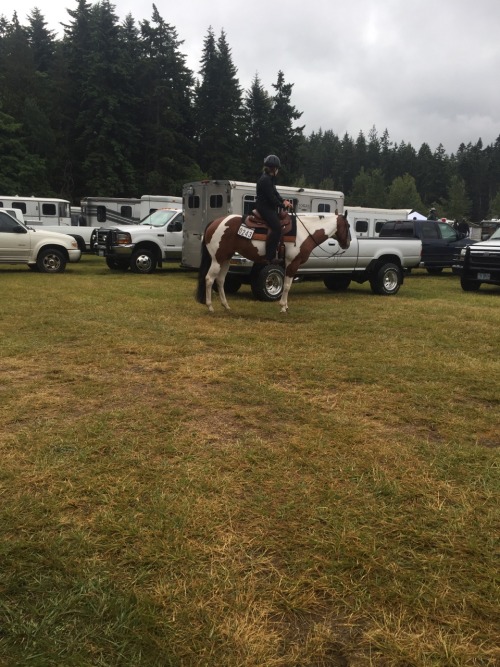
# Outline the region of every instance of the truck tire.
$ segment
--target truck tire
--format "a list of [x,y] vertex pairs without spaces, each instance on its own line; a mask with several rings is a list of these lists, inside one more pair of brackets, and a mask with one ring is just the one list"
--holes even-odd
[[285,274],[283,268],[277,265],[259,265],[255,264],[252,270],[251,279],[251,289],[254,297],[261,301],[276,301],[280,299],[283,291]]
[[324,283],[327,288],[332,291],[343,291],[347,290],[351,282],[351,277],[346,275],[329,275],[324,278]]
[[65,271],[67,261],[63,252],[56,248],[47,248],[40,251],[37,258],[37,266],[39,271],[45,273],[61,273]]
[[118,259],[111,257],[106,257],[105,260],[107,265],[109,269],[114,270],[119,270],[126,271],[130,267],[130,263],[128,259]]
[[473,280],[467,278],[461,277],[461,286],[463,291],[469,292],[478,291],[480,287],[481,283],[479,281]]
[[133,273],[150,274],[156,270],[157,262],[157,257],[155,252],[147,248],[143,248],[133,253],[130,262],[130,267]]
[[373,293],[387,296],[396,294],[399,290],[403,280],[401,268],[397,264],[390,262],[379,265],[379,267],[375,269],[374,275],[370,278],[370,283]]

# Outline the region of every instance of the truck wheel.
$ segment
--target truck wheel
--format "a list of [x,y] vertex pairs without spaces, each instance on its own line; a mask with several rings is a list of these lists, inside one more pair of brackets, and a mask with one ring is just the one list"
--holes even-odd
[[106,257],[105,260],[107,265],[109,269],[114,270],[120,270],[124,271],[128,270],[130,264],[129,260],[118,259],[111,257]]
[[132,256],[130,262],[130,268],[134,273],[149,274],[153,273],[156,269],[157,263],[156,253],[149,249],[142,249],[135,252]]
[[442,273],[443,271],[443,267],[426,267],[427,272],[432,275],[438,275]]
[[63,253],[59,250],[55,248],[47,248],[40,251],[37,258],[37,267],[40,272],[49,273],[59,273],[64,271],[66,267],[66,259]]
[[330,290],[335,291],[343,291],[347,290],[351,282],[350,276],[342,275],[329,275],[324,278],[324,283],[326,287]]
[[461,286],[463,290],[464,291],[469,292],[478,291],[480,287],[481,283],[478,281],[469,279],[462,277],[461,278]]
[[251,277],[251,288],[254,297],[261,301],[276,301],[280,299],[283,291],[285,274],[283,268],[277,265],[263,265],[258,269],[259,265],[254,265]]
[[399,266],[393,263],[387,263],[379,266],[379,268],[375,269],[375,273],[370,280],[370,283],[373,293],[381,295],[393,295],[397,293],[402,283],[402,272]]

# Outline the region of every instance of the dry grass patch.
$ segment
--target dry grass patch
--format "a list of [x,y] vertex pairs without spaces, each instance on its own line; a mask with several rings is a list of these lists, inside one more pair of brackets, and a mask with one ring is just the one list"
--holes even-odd
[[254,302],[246,289],[231,297],[232,312],[210,315],[194,301],[195,276],[172,268],[147,277],[110,273],[98,258],[86,257],[60,277],[0,268],[5,296],[1,303],[0,400],[2,468],[0,472],[1,592],[0,665],[57,665],[351,667],[494,666],[500,658],[497,644],[498,450],[500,369],[497,346],[499,290],[464,294],[453,276],[411,275],[395,298],[377,298],[363,285],[337,295],[312,282],[293,285],[290,315],[279,316],[277,305]]

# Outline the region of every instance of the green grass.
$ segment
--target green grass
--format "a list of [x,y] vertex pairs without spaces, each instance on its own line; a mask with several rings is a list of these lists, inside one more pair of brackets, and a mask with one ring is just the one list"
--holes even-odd
[[498,448],[500,444],[500,362],[499,357],[500,289],[486,285],[477,293],[464,293],[450,272],[437,277],[415,270],[395,297],[374,297],[366,285],[355,285],[344,293],[329,293],[320,282],[292,285],[289,314],[281,316],[278,304],[254,302],[247,287],[229,298],[231,313],[224,312],[216,299],[214,315],[194,301],[195,275],[171,267],[148,277],[110,272],[100,258],[85,256],[62,275],[47,276],[19,267],[1,267],[0,432],[0,666],[260,667],[357,667],[492,666],[498,664]]

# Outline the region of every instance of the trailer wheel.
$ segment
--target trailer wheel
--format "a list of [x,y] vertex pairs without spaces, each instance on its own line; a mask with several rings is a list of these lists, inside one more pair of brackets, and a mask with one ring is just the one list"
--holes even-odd
[[37,267],[40,272],[49,273],[59,273],[64,272],[66,265],[66,259],[62,251],[56,248],[47,248],[40,251],[37,258]]
[[256,263],[252,269],[251,282],[251,288],[254,297],[261,301],[276,301],[280,299],[283,291],[285,274],[283,268],[278,265],[258,265]]
[[394,263],[388,262],[388,263],[380,265],[378,269],[375,269],[375,273],[370,279],[370,283],[373,293],[387,296],[396,294],[398,292],[403,281],[403,275],[400,267]]
[[155,251],[146,248],[136,251],[132,256],[130,262],[130,268],[134,273],[149,274],[153,273],[156,269],[157,263],[157,257]]
[[461,286],[463,291],[470,292],[478,291],[480,288],[481,283],[478,281],[469,279],[462,277],[461,278]]
[[324,278],[324,283],[327,288],[332,291],[343,291],[347,290],[351,282],[351,277],[344,275],[329,275]]

